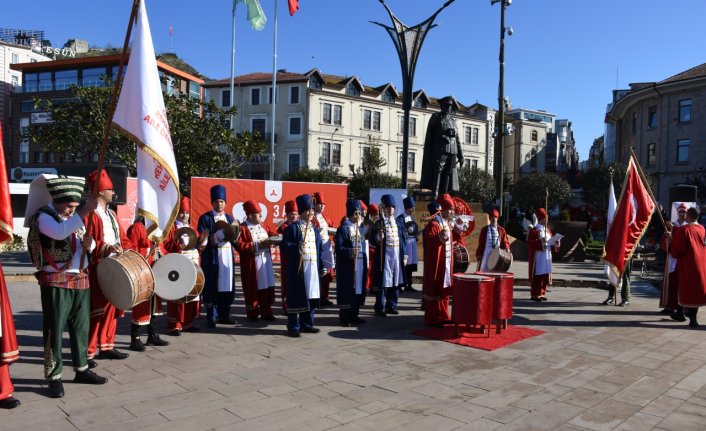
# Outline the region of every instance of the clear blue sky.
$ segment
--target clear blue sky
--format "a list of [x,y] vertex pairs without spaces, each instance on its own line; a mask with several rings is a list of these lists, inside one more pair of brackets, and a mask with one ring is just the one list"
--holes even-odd
[[[506,38],[506,93],[514,107],[545,110],[572,121],[581,160],[586,159],[592,140],[603,133],[605,108],[615,87],[624,88],[631,82],[658,81],[706,61],[704,20],[706,16],[706,0],[514,0],[506,14],[506,24],[514,28],[514,35]],[[376,86],[390,81],[401,90],[400,66],[391,41],[383,29],[368,22],[375,20],[389,25],[389,18],[378,0],[300,0],[300,10],[293,18],[288,15],[286,0],[277,0],[279,20],[278,67],[300,73],[316,67],[325,73],[358,76],[364,84]],[[436,97],[452,94],[466,105],[477,102],[497,108],[499,27],[500,5],[491,6],[490,0],[457,0],[437,17],[438,26],[428,33],[417,68],[414,87]],[[231,32],[231,0],[174,1],[170,0],[146,0],[156,52],[170,51],[169,25],[174,25],[173,51],[209,78],[227,78],[230,73]],[[43,30],[56,47],[71,38],[81,38],[96,46],[122,46],[132,0],[58,2],[46,0],[34,0],[28,4],[15,2],[3,8],[0,27]],[[251,31],[243,4],[238,6],[236,25],[236,74],[272,70],[274,0],[260,0],[269,22],[261,32]],[[415,25],[436,11],[445,0],[386,0],[395,14],[408,25]]]

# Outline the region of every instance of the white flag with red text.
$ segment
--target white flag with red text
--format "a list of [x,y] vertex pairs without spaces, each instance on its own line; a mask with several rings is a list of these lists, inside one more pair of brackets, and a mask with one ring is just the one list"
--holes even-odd
[[140,0],[135,32],[130,56],[113,120],[113,126],[137,144],[137,166],[138,214],[144,216],[149,239],[159,243],[171,227],[177,215],[179,206],[179,180],[162,91],[150,29],[145,7],[144,0]]

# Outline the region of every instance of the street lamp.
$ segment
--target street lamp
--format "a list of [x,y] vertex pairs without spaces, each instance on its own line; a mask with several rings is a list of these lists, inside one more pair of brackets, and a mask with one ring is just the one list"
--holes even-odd
[[500,210],[504,212],[503,200],[504,184],[504,136],[506,135],[504,118],[505,112],[504,79],[504,67],[505,63],[504,54],[504,47],[505,33],[512,36],[513,32],[512,27],[505,27],[505,11],[506,7],[511,5],[512,0],[491,0],[491,6],[497,3],[501,3],[500,36],[499,61],[498,111],[497,126],[495,133],[495,167],[497,174],[496,179],[498,187],[497,193]]

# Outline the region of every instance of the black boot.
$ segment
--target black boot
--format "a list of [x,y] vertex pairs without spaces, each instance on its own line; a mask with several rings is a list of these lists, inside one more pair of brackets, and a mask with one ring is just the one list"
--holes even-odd
[[145,345],[141,342],[139,333],[140,326],[132,322],[131,327],[131,342],[129,348],[130,350],[138,352],[145,352]]
[[146,344],[154,346],[165,346],[169,345],[169,342],[161,339],[154,329],[154,328],[151,322],[147,326],[148,332],[148,336]]

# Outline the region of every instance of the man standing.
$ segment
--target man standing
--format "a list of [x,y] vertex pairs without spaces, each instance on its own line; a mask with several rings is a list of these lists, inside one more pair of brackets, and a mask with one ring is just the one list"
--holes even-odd
[[510,244],[505,229],[498,225],[499,212],[496,208],[488,212],[489,224],[481,229],[479,239],[478,246],[476,250],[476,257],[478,264],[478,270],[484,272],[493,270],[488,267],[488,258],[493,249],[499,249],[509,250]]
[[449,194],[444,194],[437,199],[440,211],[431,212],[434,207],[430,205],[429,210],[432,217],[426,226],[423,234],[424,256],[423,299],[424,315],[424,321],[427,326],[440,327],[451,321],[449,310],[449,297],[452,285],[453,252],[452,233],[450,223],[455,214],[453,201]]
[[251,199],[242,204],[247,217],[246,221],[242,224],[240,234],[235,247],[240,255],[241,272],[247,319],[252,322],[257,322],[260,315],[265,320],[272,321],[276,320],[272,310],[275,296],[275,280],[269,238],[275,234],[267,227],[262,224],[262,216],[259,204]]
[[[206,310],[208,328],[216,328],[216,323],[232,325],[238,323],[230,318],[230,309],[235,296],[235,273],[234,254],[232,244],[235,238],[226,237],[226,232],[215,224],[220,221],[225,222],[229,227],[235,219],[225,211],[226,203],[226,188],[222,185],[215,185],[210,190],[210,196],[213,210],[200,216],[198,223],[198,234],[206,239],[199,245],[202,250],[201,263],[205,278],[205,284],[203,292],[203,299]],[[217,314],[217,322],[214,314],[214,306]]]
[[[666,310],[665,314],[669,313],[672,319],[681,322],[686,321],[683,308],[678,303],[678,299],[679,281],[677,267],[677,259],[668,253],[670,245],[668,238],[667,231],[663,235],[661,246],[662,250],[667,253],[667,262],[669,274],[668,277],[668,283],[663,283],[660,301],[660,306]],[[673,230],[686,225],[687,204],[681,203],[677,209],[677,219],[674,223],[668,222],[667,226],[672,229],[672,235],[677,231]]]
[[320,283],[321,291],[321,299],[320,303],[322,307],[333,305],[333,303],[329,298],[329,294],[330,284],[333,280],[335,264],[334,249],[329,232],[329,228],[335,228],[334,224],[328,216],[324,214],[325,205],[324,195],[319,192],[314,192],[312,198],[313,208],[315,212],[314,222],[315,226],[319,229],[319,233],[322,239],[322,254],[324,274],[321,277]]
[[679,305],[685,308],[685,315],[690,319],[689,326],[693,328],[698,327],[697,317],[698,307],[706,305],[706,265],[703,264],[706,260],[706,230],[698,223],[699,213],[698,209],[692,207],[687,210],[686,215],[687,224],[669,233],[671,240],[670,255],[680,260],[677,266],[679,283],[678,300]]
[[396,218],[401,221],[406,230],[407,238],[405,245],[405,252],[407,259],[405,266],[405,284],[404,291],[411,292],[416,292],[413,286],[413,273],[417,271],[418,263],[418,245],[419,227],[413,216],[416,205],[413,196],[408,196],[403,199],[403,203],[405,211],[404,214],[401,214]]
[[0,409],[13,409],[21,404],[19,400],[13,397],[14,387],[10,378],[9,368],[11,363],[19,359],[19,353],[13,316],[6,285],[2,266],[0,263]]
[[[279,226],[276,231],[278,235],[283,235],[287,227],[291,224],[295,223],[299,218],[298,209],[295,201],[291,200],[285,203],[285,208],[286,220]],[[286,257],[284,253],[280,250],[280,263],[281,297],[283,312],[286,316],[287,313],[286,298],[286,278],[287,266]]]
[[321,239],[318,229],[313,224],[314,212],[312,206],[312,200],[308,193],[297,197],[296,202],[299,213],[299,220],[289,225],[284,233],[281,248],[282,254],[286,256],[287,266],[287,295],[286,299],[288,316],[287,335],[291,337],[300,337],[300,332],[311,333],[318,333],[319,329],[314,326],[315,310],[318,306],[320,297],[319,282],[323,269],[321,258]]
[[32,214],[29,222],[28,247],[33,262],[39,270],[35,275],[40,285],[43,319],[44,373],[48,383],[49,397],[60,398],[65,395],[61,378],[63,369],[62,348],[64,327],[68,327],[71,343],[71,353],[73,366],[76,374],[73,382],[91,384],[103,384],[108,381],[89,370],[95,363],[90,364],[87,356],[88,348],[90,297],[88,276],[84,271],[87,266],[87,259],[81,264],[84,247],[88,253],[98,246],[92,237],[85,232],[83,219],[96,209],[98,204],[95,199],[89,198],[83,208],[76,214],[85,183],[83,178],[59,177],[45,180],[52,202]]
[[441,111],[432,115],[429,121],[425,138],[421,180],[420,186],[431,190],[434,197],[450,192],[455,192],[459,190],[458,171],[456,167],[457,162],[460,170],[464,162],[462,146],[455,120],[452,115],[454,101],[452,97],[448,96],[439,100]]
[[538,221],[537,225],[530,231],[528,238],[528,244],[529,252],[528,256],[529,270],[529,277],[531,284],[531,299],[535,301],[547,301],[546,295],[546,291],[551,282],[552,262],[552,251],[556,251],[560,248],[559,243],[552,247],[548,243],[552,236],[551,232],[547,226],[547,214],[544,208],[540,208],[536,214]]
[[93,171],[86,179],[92,195],[97,187],[97,208],[85,217],[84,223],[88,228],[87,234],[96,240],[96,247],[92,252],[89,270],[91,298],[91,315],[88,348],[89,364],[97,354],[99,359],[112,359],[119,360],[127,358],[128,354],[115,349],[115,339],[117,327],[117,318],[124,316],[124,311],[116,309],[104,296],[98,281],[97,268],[102,259],[112,256],[122,254],[124,250],[132,249],[131,243],[118,223],[117,216],[108,206],[112,201],[114,194],[112,181],[105,170],[101,170],[101,174],[98,178],[97,171]]
[[335,246],[338,263],[336,274],[336,287],[337,301],[339,308],[339,321],[341,325],[346,327],[356,324],[366,322],[359,317],[359,310],[364,301],[367,272],[368,257],[364,247],[363,235],[361,234],[362,208],[356,199],[348,199],[346,206],[347,219],[337,230],[335,238]]
[[384,317],[389,314],[398,315],[397,306],[400,286],[404,286],[404,261],[407,257],[405,253],[406,234],[401,221],[394,218],[396,205],[393,195],[386,194],[381,197],[381,218],[373,224],[369,237],[371,245],[375,247],[375,254],[373,258],[373,290],[376,296],[374,307],[376,316]]

